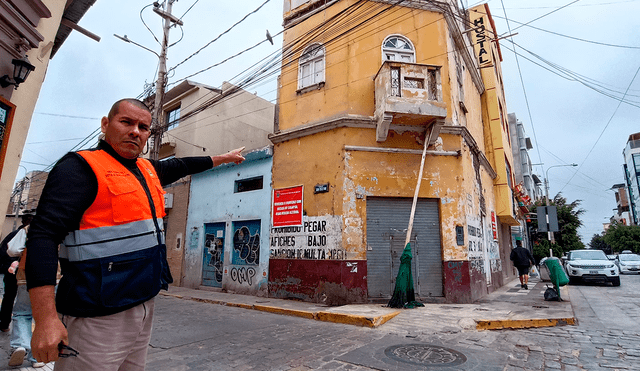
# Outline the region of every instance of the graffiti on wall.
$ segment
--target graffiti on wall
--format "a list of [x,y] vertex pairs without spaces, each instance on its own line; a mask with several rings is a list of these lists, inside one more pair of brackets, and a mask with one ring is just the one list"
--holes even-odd
[[501,272],[502,270],[502,263],[501,259],[491,259],[490,263],[491,267],[491,272],[494,273]]
[[232,263],[234,265],[259,265],[260,241],[260,220],[251,220],[249,221],[234,222],[233,250]]
[[205,257],[206,262],[207,266],[214,270],[214,277],[215,281],[221,283],[223,274],[223,263],[224,239],[223,237],[219,237],[214,234],[206,234],[205,241],[205,248],[207,253]]
[[250,286],[253,284],[253,280],[256,275],[256,270],[252,267],[233,267],[230,271],[230,276],[233,281],[242,284],[246,284]]
[[270,246],[270,254],[273,258],[296,259],[337,260],[341,260],[346,259],[346,255],[342,245],[342,222],[340,216],[326,216],[310,217],[304,216],[302,226],[275,227],[271,229]]
[[464,264],[463,262],[462,262],[451,261],[447,263],[449,272],[451,272],[452,276],[454,282],[458,284],[462,284],[463,278],[463,271],[462,271]]
[[475,271],[479,274],[485,274],[485,251],[484,234],[480,220],[476,220],[469,218],[467,226],[468,241],[469,245],[468,248],[468,253],[470,269]]

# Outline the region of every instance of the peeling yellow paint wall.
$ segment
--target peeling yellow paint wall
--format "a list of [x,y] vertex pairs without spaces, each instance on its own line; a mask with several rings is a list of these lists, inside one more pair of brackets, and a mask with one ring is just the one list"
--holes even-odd
[[[501,266],[498,233],[504,233],[499,217],[511,215],[506,163],[512,162],[508,135],[502,128],[501,117],[506,118],[506,106],[499,76],[499,56],[493,59],[497,65],[480,69],[471,48],[459,47],[462,40],[471,46],[473,39],[453,28],[442,13],[400,5],[330,43],[335,36],[331,31],[312,33],[314,29],[358,1],[342,0],[324,8],[317,1],[285,0],[284,58],[279,87],[278,131],[274,134],[273,189],[304,184],[304,212],[307,217],[334,216],[342,218],[342,237],[334,248],[344,249],[344,260],[367,260],[367,199],[372,197],[413,198],[418,178],[426,128],[437,120],[439,133],[426,158],[418,197],[438,200],[439,227],[442,262],[469,262],[467,274],[474,280],[466,290],[485,289],[491,282],[493,271]],[[380,73],[393,68],[409,79],[437,71],[438,99],[429,104],[441,116],[426,114],[420,105],[431,99],[427,93],[402,86],[401,94],[392,95],[387,91],[393,77]],[[299,64],[297,60],[307,47],[315,43],[325,47],[324,80],[315,86],[298,89]],[[401,35],[409,40],[415,50],[415,63],[399,62],[383,63],[382,43],[390,35]],[[390,2],[368,1],[362,5],[371,14],[388,7]],[[391,96],[394,104],[410,106],[414,111],[386,109]],[[314,186],[329,183],[329,192],[314,194]],[[491,42],[487,42],[487,54],[496,55]],[[377,132],[384,120],[386,127]]]
[[[285,57],[281,74],[279,122],[281,131],[329,117],[347,114],[373,116],[375,110],[374,101],[374,78],[382,63],[382,43],[389,35],[402,35],[412,42],[416,51],[416,63],[420,63],[443,66],[443,75],[448,73],[445,34],[445,23],[442,14],[401,7],[391,12],[387,12],[377,17],[372,21],[350,33],[342,40],[329,43],[335,35],[330,32],[308,35],[314,27],[321,23],[326,22],[340,11],[355,3],[355,0],[343,0],[312,16],[307,20],[286,30],[283,37]],[[306,47],[314,43],[320,43],[326,47],[325,74],[325,85],[320,89],[299,94],[298,89],[298,59]],[[371,1],[364,5],[369,10],[367,14],[376,13],[390,5]],[[450,99],[449,85],[443,83],[443,101]],[[304,39],[305,43],[295,43],[300,38]],[[289,50],[293,51],[293,56],[287,56]]]

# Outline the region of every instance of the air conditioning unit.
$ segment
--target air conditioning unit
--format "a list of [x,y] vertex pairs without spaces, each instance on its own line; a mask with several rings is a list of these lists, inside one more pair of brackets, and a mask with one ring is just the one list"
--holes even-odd
[[173,197],[174,195],[169,193],[165,193],[164,196],[165,209],[171,209],[173,205]]

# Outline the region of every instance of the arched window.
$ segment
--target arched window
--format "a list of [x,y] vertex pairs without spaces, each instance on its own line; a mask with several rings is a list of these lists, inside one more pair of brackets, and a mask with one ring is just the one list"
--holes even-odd
[[404,37],[396,35],[388,36],[383,43],[383,61],[389,60],[392,61],[397,61],[415,63],[415,53],[414,48],[412,44],[409,40]]
[[324,67],[325,65],[325,50],[323,46],[319,44],[313,44],[308,47],[305,50],[302,54],[299,60],[299,68],[298,87],[299,89],[318,84],[325,81]]

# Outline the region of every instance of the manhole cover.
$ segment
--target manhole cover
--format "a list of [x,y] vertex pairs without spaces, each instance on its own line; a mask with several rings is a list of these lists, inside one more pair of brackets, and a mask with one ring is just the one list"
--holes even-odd
[[389,347],[385,350],[385,355],[390,358],[402,362],[422,366],[426,365],[435,366],[456,366],[464,363],[468,360],[463,354],[455,350],[433,345],[425,344],[403,344]]

